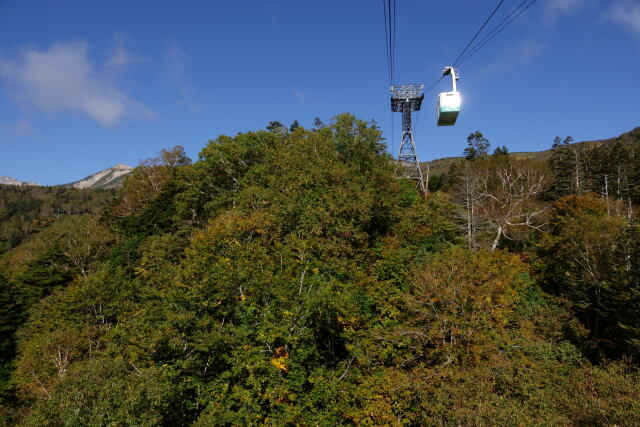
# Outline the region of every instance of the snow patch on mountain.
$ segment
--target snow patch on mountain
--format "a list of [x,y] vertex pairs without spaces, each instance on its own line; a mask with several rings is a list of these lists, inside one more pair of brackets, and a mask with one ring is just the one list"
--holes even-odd
[[75,188],[109,188],[115,186],[120,182],[119,178],[131,172],[134,168],[122,164],[118,164],[110,168],[103,170],[70,184],[69,185]]
[[20,181],[14,178],[5,176],[0,176],[0,184],[11,185],[22,186],[24,185],[37,186],[38,184],[34,182],[30,182]]

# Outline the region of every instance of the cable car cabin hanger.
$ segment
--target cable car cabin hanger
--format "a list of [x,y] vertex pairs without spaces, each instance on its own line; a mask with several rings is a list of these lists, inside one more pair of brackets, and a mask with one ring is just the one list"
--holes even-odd
[[460,93],[457,90],[457,81],[459,78],[456,71],[453,67],[446,67],[443,71],[443,76],[451,75],[452,79],[452,92],[444,92],[439,94],[437,105],[437,126],[451,126],[455,124],[460,111],[461,101]]

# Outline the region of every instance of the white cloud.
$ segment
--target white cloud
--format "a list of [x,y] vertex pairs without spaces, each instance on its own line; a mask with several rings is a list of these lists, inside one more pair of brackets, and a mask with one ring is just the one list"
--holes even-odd
[[149,59],[145,57],[134,53],[129,50],[126,45],[126,40],[124,36],[118,33],[114,38],[114,42],[108,54],[106,62],[106,66],[115,69],[122,69],[131,64],[145,62]]
[[176,43],[172,42],[165,50],[163,57],[163,63],[162,74],[165,80],[178,88],[182,97],[188,97],[192,93],[190,76],[188,70],[191,60],[188,54]]
[[554,24],[561,16],[576,14],[589,6],[590,7],[594,6],[599,0],[547,0],[545,8],[544,18],[548,24]]
[[73,112],[85,114],[105,126],[114,126],[126,118],[153,118],[154,114],[149,108],[129,98],[105,78],[97,75],[88,57],[88,49],[85,42],[54,43],[48,50],[42,51],[34,49],[25,52],[15,60],[0,59],[0,76],[5,82],[9,90],[19,102],[47,113]]
[[164,53],[161,74],[161,79],[170,87],[179,92],[179,98],[176,103],[179,107],[184,108],[192,114],[200,114],[205,108],[200,95],[193,89],[193,85],[190,70],[192,60],[190,56],[183,50],[177,42],[173,41],[166,46]]
[[30,135],[34,133],[34,130],[30,123],[24,120],[20,120],[14,125],[13,130],[16,136],[23,136]]
[[587,0],[549,0],[547,4],[547,10],[554,16],[565,14],[569,14],[574,12],[578,10],[584,6]]
[[306,97],[305,93],[299,89],[294,89],[294,96],[298,101],[303,102],[305,101]]
[[22,119],[15,122],[0,122],[0,136],[7,137],[11,139],[15,139],[21,137],[25,137],[35,135],[36,131],[28,121]]
[[525,41],[517,46],[516,50],[518,58],[522,63],[528,63],[534,60],[542,54],[546,47],[544,43],[538,41],[532,40]]
[[296,88],[295,90],[294,88],[293,94],[297,101],[301,103],[317,103],[320,101],[319,100],[313,93],[306,91],[301,90]]
[[626,27],[640,36],[640,3],[633,4],[630,2],[618,2],[613,5],[608,14],[608,18],[615,23],[624,27]]
[[481,73],[494,75],[498,73],[510,72],[518,69],[524,65],[530,64],[543,55],[547,45],[541,42],[534,40],[524,40],[508,48],[492,62],[481,68]]

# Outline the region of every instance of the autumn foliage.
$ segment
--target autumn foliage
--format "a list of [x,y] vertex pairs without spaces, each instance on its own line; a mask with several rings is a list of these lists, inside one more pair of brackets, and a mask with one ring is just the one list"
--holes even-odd
[[271,125],[268,131],[247,132],[210,141],[193,164],[178,146],[141,165],[107,205],[97,214],[59,218],[33,238],[9,250],[0,260],[1,335],[3,352],[0,420],[17,425],[583,425],[633,425],[640,409],[638,362],[638,229],[634,215],[597,195],[581,194],[548,201],[554,178],[548,166],[511,158],[504,149],[494,156],[477,152],[450,174],[447,190],[419,196],[413,184],[394,178],[394,168],[377,126],[345,114],[314,130]]

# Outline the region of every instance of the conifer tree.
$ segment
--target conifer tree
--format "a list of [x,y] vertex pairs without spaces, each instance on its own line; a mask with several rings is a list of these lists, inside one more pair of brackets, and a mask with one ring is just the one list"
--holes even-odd
[[467,146],[464,150],[464,155],[467,160],[473,160],[487,155],[490,145],[489,141],[481,132],[477,131],[470,134],[467,138]]
[[568,138],[563,141],[559,137],[555,137],[552,147],[552,152],[550,162],[553,175],[553,199],[558,199],[565,195],[571,194],[572,190],[572,172],[571,155]]
[[283,124],[278,121],[270,121],[266,129],[271,132],[275,133],[279,133],[285,131],[286,133],[286,129]]
[[509,152],[508,148],[504,145],[496,147],[493,153],[494,156],[508,155],[509,153]]
[[639,356],[640,323],[637,308],[640,303],[640,284],[637,280],[637,258],[638,238],[637,229],[629,226],[624,215],[608,214],[606,204],[592,193],[584,196],[573,195],[567,196],[556,202],[554,212],[551,218],[551,229],[539,243],[538,252],[542,260],[542,276],[548,291],[559,295],[571,302],[572,308],[590,332],[590,355],[595,358],[606,357],[618,357],[624,354],[634,357]]

